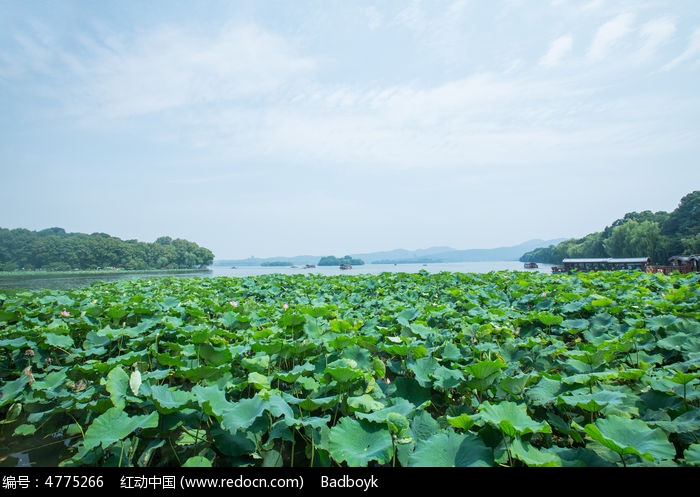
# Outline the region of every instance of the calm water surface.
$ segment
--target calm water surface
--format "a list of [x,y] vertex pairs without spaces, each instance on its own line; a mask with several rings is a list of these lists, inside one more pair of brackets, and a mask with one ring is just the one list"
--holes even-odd
[[422,270],[432,273],[446,272],[483,273],[506,270],[517,271],[530,271],[551,273],[551,264],[540,264],[538,269],[524,269],[523,263],[516,261],[490,261],[485,262],[434,263],[420,264],[368,264],[356,266],[349,270],[341,270],[336,266],[318,266],[314,268],[290,267],[239,266],[235,268],[227,266],[212,266],[205,270],[187,271],[133,273],[116,271],[112,273],[90,274],[48,274],[44,273],[20,275],[0,275],[0,288],[23,289],[49,288],[54,289],[68,289],[87,285],[97,281],[112,281],[122,279],[151,278],[167,276],[186,277],[243,277],[267,274],[314,274],[333,275],[378,274],[386,272],[399,272],[416,273]]

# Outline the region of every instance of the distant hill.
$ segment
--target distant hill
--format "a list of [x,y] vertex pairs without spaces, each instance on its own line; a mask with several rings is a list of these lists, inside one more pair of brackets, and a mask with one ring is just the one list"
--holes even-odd
[[676,209],[669,213],[664,211],[653,212],[647,211],[627,213],[622,219],[618,219],[601,231],[589,234],[579,239],[569,239],[559,243],[541,247],[523,254],[520,260],[524,262],[536,262],[560,264],[564,258],[607,258],[650,257],[653,263],[665,264],[671,256],[696,254],[700,253],[700,189],[684,196]]
[[[547,240],[533,239],[514,246],[485,249],[474,249],[460,250],[442,246],[415,250],[398,249],[387,251],[348,254],[350,257],[360,259],[368,263],[386,263],[391,264],[441,262],[470,262],[493,261],[516,261],[525,253],[540,247],[546,247],[557,244],[566,239]],[[298,256],[282,256],[267,258],[259,258],[216,260],[214,266],[259,266],[265,263],[287,262],[295,265],[316,264],[324,256],[300,255]]]
[[211,265],[215,255],[209,250],[190,241],[163,236],[150,243],[133,240],[125,240],[103,233],[68,233],[61,227],[53,227],[39,231],[0,228],[0,271],[31,270],[41,270],[56,271],[113,268],[142,270],[149,269],[185,269],[205,267]]

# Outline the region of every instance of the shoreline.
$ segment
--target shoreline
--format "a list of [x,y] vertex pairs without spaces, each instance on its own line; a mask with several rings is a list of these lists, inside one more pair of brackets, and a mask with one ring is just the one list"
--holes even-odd
[[128,270],[119,269],[109,270],[84,270],[62,271],[39,270],[15,271],[0,271],[0,278],[5,277],[30,277],[34,276],[39,277],[62,276],[93,276],[120,274],[143,274],[152,273],[175,274],[199,272],[204,273],[211,272],[211,268],[194,268],[192,269],[150,269]]

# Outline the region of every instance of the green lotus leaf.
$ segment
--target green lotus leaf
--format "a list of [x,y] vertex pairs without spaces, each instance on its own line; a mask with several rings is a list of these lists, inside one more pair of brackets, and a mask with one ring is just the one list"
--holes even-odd
[[444,390],[458,387],[464,379],[463,374],[458,370],[449,369],[441,365],[434,370],[433,377],[435,378],[434,387]]
[[426,410],[419,410],[414,416],[411,422],[411,429],[414,439],[419,440],[426,440],[438,432],[439,428],[439,424]]
[[275,450],[268,450],[263,452],[263,461],[261,465],[263,467],[284,467],[284,460],[282,455],[279,451]]
[[150,388],[150,395],[152,400],[161,414],[169,414],[190,406],[194,402],[195,398],[193,393],[177,389],[171,389],[164,385],[155,385]]
[[283,418],[286,424],[290,426],[298,422],[297,421],[292,408],[287,401],[277,394],[273,394],[267,399],[265,407],[274,417]]
[[475,364],[468,366],[465,368],[474,378],[481,379],[486,379],[498,373],[507,367],[504,361],[499,359],[495,361],[487,360],[481,361]]
[[258,390],[267,389],[271,388],[271,384],[268,377],[257,372],[252,372],[248,374],[248,380],[247,380],[249,384],[254,386]]
[[179,372],[183,377],[195,382],[203,380],[220,378],[223,374],[229,370],[228,365],[214,367],[212,366],[203,366],[188,368],[180,368]]
[[445,416],[449,424],[454,427],[463,430],[469,430],[474,424],[474,419],[468,415],[463,413],[456,416]]
[[255,452],[256,448],[254,437],[250,437],[245,431],[239,431],[234,433],[224,430],[217,426],[211,429],[211,435],[215,446],[218,451],[227,456],[236,457],[248,455]]
[[428,339],[430,337],[435,335],[435,330],[429,327],[419,323],[415,323],[408,325],[411,332],[419,337],[424,340]]
[[409,466],[418,467],[487,467],[493,465],[493,451],[483,443],[479,437],[471,433],[458,434],[450,431],[442,433],[438,433],[425,440],[418,440],[414,451],[409,458]]
[[372,368],[377,378],[384,378],[386,375],[386,367],[383,361],[377,357],[373,357]]
[[199,357],[205,361],[207,365],[216,366],[224,364],[230,364],[233,358],[231,351],[227,348],[215,347],[208,343],[205,343],[198,345],[197,350]]
[[170,367],[181,367],[186,365],[181,356],[171,356],[166,353],[160,353],[156,355],[157,362],[163,366]]
[[299,385],[305,389],[311,392],[317,392],[321,387],[320,383],[313,378],[304,376],[300,376],[296,379],[295,383]]
[[287,383],[292,383],[298,378],[306,373],[312,372],[316,369],[312,364],[308,363],[304,363],[296,366],[291,370],[287,372],[279,371],[275,373],[275,377]]
[[232,403],[227,400],[225,396],[225,392],[220,388],[216,386],[203,387],[199,385],[192,388],[192,392],[205,413],[214,417],[220,421],[225,411],[231,408]]
[[133,432],[138,429],[154,428],[158,426],[159,416],[157,412],[153,412],[147,415],[130,416],[122,410],[116,407],[112,407],[96,418],[92,422],[85,432],[84,445],[88,450],[96,447],[100,445],[105,449],[114,443],[125,438]]
[[16,427],[13,433],[13,436],[28,436],[33,435],[36,431],[36,426],[32,424],[23,424]]
[[410,428],[410,423],[408,419],[403,415],[397,412],[390,412],[387,416],[387,424],[391,432],[401,435],[408,431]]
[[256,396],[249,399],[243,399],[233,403],[222,415],[221,423],[221,427],[231,433],[235,433],[239,430],[247,428],[264,412],[265,403],[260,397]]
[[506,436],[511,437],[519,436],[531,433],[551,433],[551,427],[545,422],[537,422],[530,417],[527,413],[527,407],[523,404],[518,404],[511,402],[503,402],[493,405],[487,401],[479,406],[482,420],[501,430]]
[[7,424],[14,423],[20,415],[22,411],[22,403],[15,403],[10,406],[7,412],[5,419],[2,421],[0,421],[0,424]]
[[165,445],[166,440],[163,439],[159,440],[154,440],[149,443],[138,458],[137,465],[141,467],[146,467],[150,466],[152,460],[158,449]]
[[0,309],[0,322],[13,322],[18,320],[19,318],[19,314],[15,312],[9,311],[7,311]]
[[318,317],[314,317],[307,314],[305,317],[305,322],[303,328],[305,335],[312,340],[319,338],[324,332],[323,327],[324,320]]
[[569,394],[565,394],[558,396],[558,402],[566,405],[583,409],[589,412],[595,412],[602,411],[607,413],[614,409],[619,411],[637,414],[638,410],[636,406],[636,397],[622,392],[603,389],[589,394],[587,389],[585,393],[578,391]]
[[614,302],[610,298],[606,297],[601,297],[595,299],[591,301],[591,306],[596,307],[606,307],[612,305]]
[[514,396],[518,396],[523,394],[527,385],[531,378],[531,376],[527,374],[516,376],[510,376],[502,379],[499,383],[499,387],[506,392]]
[[462,353],[459,347],[452,342],[447,342],[442,349],[441,354],[442,359],[453,362],[457,362],[464,358]]
[[467,382],[467,387],[482,391],[486,390],[494,384],[500,375],[500,371],[507,367],[504,361],[499,359],[495,361],[485,360],[466,367],[466,370],[471,376]]
[[363,395],[355,397],[348,397],[347,402],[348,406],[354,411],[358,411],[366,413],[379,410],[384,408],[385,404],[375,399],[371,396],[367,394],[363,394]]
[[537,406],[544,406],[555,401],[562,388],[562,384],[561,381],[543,376],[542,377],[539,382],[535,385],[527,389],[525,395],[530,403]]
[[567,313],[575,313],[581,310],[583,307],[585,303],[581,301],[574,301],[566,304],[562,306],[562,312]]
[[696,466],[700,466],[700,444],[696,443],[691,445],[685,450],[684,454],[684,458],[687,463]]
[[681,415],[670,421],[649,421],[649,424],[657,426],[668,433],[692,433],[700,430],[700,409],[696,408]]
[[562,466],[562,460],[553,452],[546,449],[539,449],[517,438],[510,443],[510,450],[512,457],[519,460],[530,467],[557,467]]
[[394,380],[394,385],[396,389],[396,396],[406,400],[417,406],[421,405],[430,399],[431,395],[430,389],[421,386],[416,379],[409,377],[399,377]]
[[212,467],[212,461],[207,458],[200,456],[194,456],[187,459],[182,465],[182,467]]
[[592,449],[582,447],[570,448],[552,447],[549,451],[560,457],[561,465],[565,467],[613,467],[615,464],[601,457]]
[[437,359],[430,357],[424,357],[419,359],[408,361],[407,365],[408,369],[414,373],[415,379],[421,387],[430,387],[432,383],[431,375],[439,365]]
[[667,437],[661,429],[652,429],[644,421],[616,416],[610,416],[603,419],[599,419],[593,424],[585,425],[585,432],[594,440],[621,455],[634,454],[646,460],[653,462],[673,459],[676,452],[674,446],[669,442]]
[[117,366],[110,371],[107,376],[106,389],[110,394],[110,398],[115,408],[124,409],[126,401],[126,394],[129,387],[129,375],[123,370],[121,366]]
[[250,358],[243,358],[241,362],[242,366],[249,371],[253,372],[264,373],[269,369],[270,361],[270,356],[266,354],[260,354]]
[[386,423],[390,414],[393,413],[397,413],[407,417],[417,408],[414,405],[404,399],[400,398],[394,400],[393,404],[378,410],[369,413],[357,412],[353,413],[356,418],[377,423]]
[[368,350],[357,345],[353,345],[344,349],[341,354],[341,358],[354,361],[355,367],[364,370],[368,370],[372,368],[372,356]]
[[299,405],[303,410],[311,411],[315,410],[319,408],[327,408],[333,406],[337,404],[339,400],[338,394],[333,396],[322,397],[312,398],[307,398],[300,402]]
[[391,434],[386,428],[347,417],[343,417],[337,424],[330,429],[329,438],[329,451],[332,458],[339,463],[346,462],[348,466],[357,467],[365,467],[372,461],[382,464],[389,462],[393,453],[393,444]]
[[552,326],[561,324],[563,322],[563,318],[560,316],[554,315],[548,312],[539,312],[537,315],[537,319],[546,326]]
[[350,359],[339,359],[329,364],[325,369],[325,373],[329,375],[339,382],[343,384],[362,377],[363,373],[354,360]]
[[589,321],[585,319],[567,319],[562,322],[560,326],[564,329],[569,330],[586,330],[589,326]]
[[0,347],[3,348],[16,349],[33,348],[37,347],[35,343],[30,341],[25,337],[16,337],[16,338],[0,340]]
[[678,371],[671,377],[666,377],[675,383],[682,385],[686,385],[699,378],[700,378],[700,373],[686,373]]
[[44,342],[51,346],[60,348],[65,349],[71,348],[74,344],[73,339],[68,335],[61,335],[53,333],[44,333]]

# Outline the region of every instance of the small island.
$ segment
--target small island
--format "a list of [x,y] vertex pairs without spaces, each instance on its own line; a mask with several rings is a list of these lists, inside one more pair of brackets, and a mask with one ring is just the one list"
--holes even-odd
[[348,266],[359,265],[364,265],[364,261],[360,259],[349,257],[351,256],[347,255],[341,258],[338,258],[334,256],[326,256],[321,258],[318,263],[318,266],[339,266],[344,265]]
[[280,267],[293,266],[293,263],[288,261],[272,261],[268,262],[262,262],[260,265],[263,267]]

